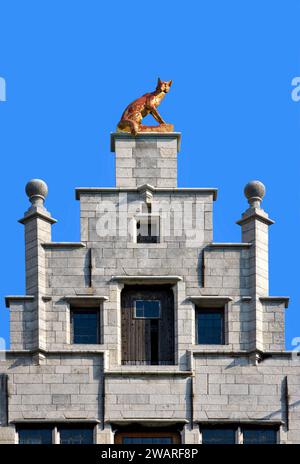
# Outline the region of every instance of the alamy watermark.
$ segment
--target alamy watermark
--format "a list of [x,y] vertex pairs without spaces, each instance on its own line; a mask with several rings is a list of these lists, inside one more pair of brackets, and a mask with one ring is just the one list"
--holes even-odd
[[300,77],[294,77],[292,80],[291,84],[293,88],[291,93],[291,97],[294,102],[299,102],[300,100]]
[[300,362],[300,337],[293,337],[291,344],[296,348],[293,348],[292,353],[292,360]]
[[188,247],[196,247],[204,241],[205,230],[210,228],[209,216],[211,216],[211,211],[206,211],[204,202],[200,200],[187,200],[171,199],[173,200],[162,199],[158,200],[152,199],[147,208],[144,201],[128,201],[127,193],[120,193],[116,202],[107,200],[99,203],[96,208],[96,214],[95,231],[98,237],[122,237],[128,237],[133,242],[137,241],[137,236],[147,237],[157,236],[159,241],[168,240],[169,237],[182,237]]
[[0,76],[0,102],[5,102],[6,100],[6,82],[4,78]]
[[0,366],[2,361],[3,363],[6,359],[6,344],[5,339],[0,337]]

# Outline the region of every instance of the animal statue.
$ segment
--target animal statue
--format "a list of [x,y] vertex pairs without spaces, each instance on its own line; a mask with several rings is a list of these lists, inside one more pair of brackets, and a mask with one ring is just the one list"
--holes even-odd
[[[172,84],[172,80],[168,81],[161,81],[159,77],[156,88],[153,92],[145,94],[128,105],[122,115],[120,121],[117,126],[118,131],[131,133],[132,135],[136,135],[140,132],[170,132],[174,130],[174,125],[166,123],[158,112],[157,108],[165,96],[169,91]],[[141,124],[143,118],[149,114],[151,114],[159,124],[158,126],[147,126]]]

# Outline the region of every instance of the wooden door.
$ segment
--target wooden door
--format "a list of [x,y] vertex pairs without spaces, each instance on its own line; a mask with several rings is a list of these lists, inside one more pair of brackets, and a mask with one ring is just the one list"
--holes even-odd
[[[169,287],[163,286],[125,286],[122,292],[121,302],[122,332],[122,363],[135,365],[142,364],[174,364],[174,301],[173,292]],[[152,318],[150,317],[138,318],[135,313],[136,301],[152,301],[159,301],[160,305],[160,313],[159,317]]]

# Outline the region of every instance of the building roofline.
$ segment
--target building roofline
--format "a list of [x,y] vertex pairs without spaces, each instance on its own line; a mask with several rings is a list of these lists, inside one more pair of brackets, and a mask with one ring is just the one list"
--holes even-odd
[[[75,190],[75,199],[80,200],[81,194],[92,194],[111,193],[140,192],[141,186],[135,187],[77,187]],[[213,194],[213,199],[215,202],[217,198],[218,188],[199,188],[195,187],[187,188],[157,188],[151,186],[151,190],[156,193],[174,193],[172,194],[181,193],[194,193]]]

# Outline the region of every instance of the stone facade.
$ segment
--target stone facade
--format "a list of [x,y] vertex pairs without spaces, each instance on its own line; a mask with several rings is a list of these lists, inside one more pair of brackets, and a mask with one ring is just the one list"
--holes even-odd
[[[215,188],[177,188],[177,157],[181,134],[143,134],[136,137],[118,133],[111,136],[112,148],[116,157],[116,188],[76,188],[76,197],[80,202],[81,237],[78,243],[57,243],[51,241],[51,228],[55,221],[44,206],[46,188],[33,180],[27,191],[32,205],[20,221],[25,228],[26,272],[26,296],[6,296],[6,304],[10,311],[11,346],[4,361],[0,362],[1,377],[0,404],[0,443],[14,443],[18,441],[17,428],[25,424],[93,424],[95,443],[114,443],[114,432],[135,426],[150,430],[174,428],[180,431],[182,443],[202,443],[202,427],[213,424],[259,425],[276,426],[279,443],[300,443],[300,358],[284,349],[284,314],[289,298],[268,295],[268,228],[273,223],[261,207],[262,196],[258,188],[248,195],[249,207],[238,222],[242,230],[242,243],[213,243],[213,203],[218,195]],[[132,285],[150,288],[154,285],[168,285],[174,292],[174,330],[175,362],[169,365],[123,365],[122,360],[122,291]],[[99,344],[72,344],[71,310],[84,307],[100,309]],[[222,344],[198,344],[196,333],[196,308],[216,308],[224,309],[224,339]],[[156,243],[139,243],[137,239],[137,223],[149,217],[157,224],[160,240]]]

